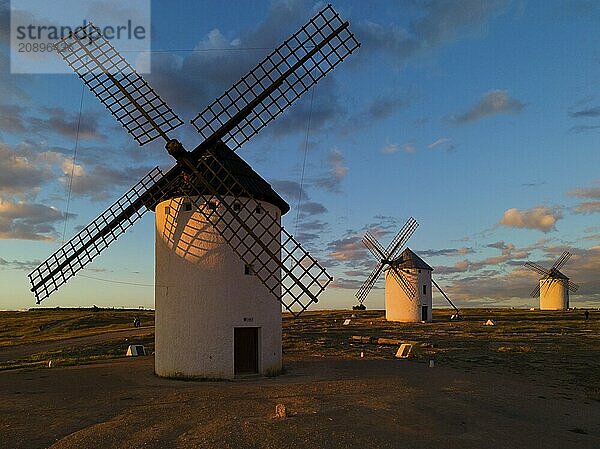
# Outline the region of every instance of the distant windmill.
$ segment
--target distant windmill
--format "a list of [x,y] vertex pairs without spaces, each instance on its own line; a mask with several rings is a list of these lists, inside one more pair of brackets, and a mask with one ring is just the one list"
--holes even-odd
[[148,210],[156,211],[156,338],[155,371],[162,376],[230,377],[243,372],[275,372],[281,368],[281,304],[264,299],[271,294],[295,316],[314,303],[332,279],[313,257],[281,226],[281,216],[290,208],[258,174],[234,152],[331,71],[360,45],[345,23],[329,4],[240,80],[195,117],[192,123],[201,136],[201,142],[191,152],[166,134],[184,123],[90,22],[54,45],[58,53],[141,146],[162,137],[167,151],[177,162],[165,175],[156,167],[114,204],[32,272],[29,277],[38,303],[58,289],[116,239]]
[[549,270],[533,262],[527,262],[523,265],[542,276],[538,284],[531,293],[530,296],[534,298],[540,296],[540,310],[565,310],[569,308],[569,291],[574,292],[578,290],[579,286],[571,281],[563,273],[559,271],[566,263],[572,255],[569,251],[564,251]]
[[379,261],[377,265],[356,294],[359,301],[359,306],[354,308],[364,308],[363,302],[378,279],[382,271],[385,270],[385,297],[386,319],[390,321],[410,322],[427,321],[432,321],[432,284],[436,286],[455,311],[457,317],[459,313],[457,308],[432,278],[432,268],[407,247],[402,253],[398,253],[419,225],[417,221],[411,217],[385,250],[368,230],[363,238],[363,243]]

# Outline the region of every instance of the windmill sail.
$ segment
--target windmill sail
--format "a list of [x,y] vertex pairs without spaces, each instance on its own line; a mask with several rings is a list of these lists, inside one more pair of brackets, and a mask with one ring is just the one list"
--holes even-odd
[[[158,171],[153,171],[99,217],[29,275],[38,303],[57,289],[101,252],[149,209],[165,198],[188,195],[199,211],[244,262],[252,267],[259,280],[293,313],[300,313],[316,300],[332,279],[313,257],[280,226],[278,220],[267,213],[254,220],[248,219],[251,196],[241,183],[214,156],[213,151],[222,147],[224,139],[235,150],[257,133],[360,45],[348,28],[331,6],[327,6],[289,39],[276,49],[261,63],[196,117],[192,122],[204,139],[192,152],[186,151],[180,143],[166,134],[184,123],[173,111],[135,71],[91,23],[79,28],[55,45],[55,49],[141,146],[159,137],[165,139],[167,151],[177,160],[177,165],[164,176]],[[216,203],[221,207],[206,207],[206,191],[210,197],[209,204]],[[232,197],[240,200],[236,209],[227,199]]]
[[357,299],[358,299],[360,304],[362,304],[368,295],[373,286],[377,281],[381,272],[384,267],[384,263],[379,263],[373,270],[361,286],[356,294]]
[[362,238],[363,243],[370,251],[376,258],[385,259],[386,257],[386,251],[381,245],[368,230]]
[[414,232],[418,226],[418,222],[411,216],[384,251],[383,248],[371,233],[367,231],[362,241],[375,257],[379,258],[380,262],[376,266],[359,289],[356,294],[359,304],[362,304],[377,281],[386,264],[390,266],[392,276],[396,279],[407,295],[413,297],[416,293],[415,289],[407,282],[402,273],[395,268],[390,262],[397,256],[399,250],[406,242]]
[[139,144],[143,145],[159,137],[163,137],[168,142],[166,134],[184,123],[148,84],[102,35],[99,29],[90,22],[85,26],[78,28],[68,36],[55,44],[56,51],[60,55]]
[[[567,287],[569,291],[576,292],[580,286],[572,282],[558,270],[566,264],[573,254],[568,251],[564,251],[561,255],[555,262],[549,270],[536,263],[528,261],[524,263],[526,267],[542,276],[543,278],[550,279],[550,283],[545,285],[545,291],[549,290],[553,282],[558,282]],[[541,285],[539,282],[529,295],[534,298],[540,296],[541,290]]]
[[72,238],[28,275],[32,286],[31,290],[34,294],[38,304],[59,288],[103,251],[140,218],[141,218],[151,205],[157,202],[169,192],[170,177],[164,177],[160,169],[157,167],[152,170],[104,212]]
[[246,75],[193,119],[192,123],[209,145],[221,139],[234,151],[258,132],[360,46],[353,34],[348,30],[348,22],[344,22],[329,4],[297,32],[278,47]]

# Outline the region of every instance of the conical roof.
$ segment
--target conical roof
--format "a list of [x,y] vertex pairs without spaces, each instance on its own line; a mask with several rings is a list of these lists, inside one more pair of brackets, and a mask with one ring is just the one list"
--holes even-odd
[[401,269],[407,268],[408,269],[423,269],[433,271],[433,268],[430,266],[411,250],[407,247],[398,257],[391,261],[391,264]]
[[552,269],[549,274],[542,277],[541,279],[558,279],[569,280],[569,278],[557,269]]
[[[227,170],[243,187],[254,199],[270,203],[278,207],[281,211],[282,215],[288,212],[290,207],[286,201],[276,193],[269,183],[257,173],[239,156],[227,147],[224,143],[220,142],[211,149],[211,155],[207,160],[208,165],[216,172],[219,171],[216,160],[211,163],[211,157],[215,159],[223,165]],[[228,194],[228,189],[219,182],[215,182],[218,192],[222,194]],[[201,183],[195,183],[201,193],[210,194]],[[214,177],[207,173],[206,179],[214,179]],[[206,168],[200,172],[209,172]],[[182,195],[179,191],[177,196]],[[227,184],[226,179],[223,183]],[[233,193],[240,194],[234,191]]]

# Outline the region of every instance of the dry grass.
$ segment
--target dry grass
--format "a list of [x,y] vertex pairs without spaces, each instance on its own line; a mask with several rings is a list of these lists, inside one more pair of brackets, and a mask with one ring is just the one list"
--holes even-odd
[[[585,387],[594,399],[600,400],[600,325],[600,311],[591,312],[589,321],[584,320],[583,310],[553,311],[498,309],[466,309],[462,311],[462,320],[450,321],[451,310],[436,309],[432,323],[393,323],[385,321],[384,311],[353,311],[309,312],[296,319],[286,316],[284,320],[284,353],[291,355],[309,354],[324,357],[360,357],[361,352],[368,358],[394,358],[398,346],[389,346],[358,343],[350,340],[352,336],[385,337],[399,339],[406,342],[416,342],[420,350],[416,356],[425,361],[434,359],[436,364],[441,364],[469,371],[476,369],[499,372],[505,372],[534,377],[542,370],[562,385],[576,385]],[[494,320],[497,326],[483,326],[488,319]],[[355,316],[347,326],[343,326],[343,320]]]
[[[600,312],[592,311],[589,321],[584,321],[583,310],[561,311],[557,312],[501,309],[466,309],[462,311],[463,319],[459,321],[450,321],[451,310],[436,309],[433,323],[392,323],[385,320],[383,311],[322,311],[306,312],[296,319],[284,314],[283,327],[283,350],[286,357],[357,358],[362,352],[365,358],[386,359],[395,357],[397,346],[381,345],[352,342],[351,336],[392,338],[416,343],[418,358],[424,361],[434,359],[436,364],[442,364],[467,371],[480,370],[495,372],[508,372],[528,377],[544,372],[562,386],[575,385],[585,387],[592,398],[600,400],[600,366],[597,362],[600,358]],[[122,357],[129,341],[121,336],[112,338],[109,332],[132,329],[132,319],[135,314],[141,316],[143,326],[154,325],[153,312],[135,310],[43,309],[26,312],[0,312],[0,349],[23,344],[39,344],[85,336],[102,335],[97,341],[83,344],[68,340],[61,347],[43,348],[24,357],[0,361],[0,368],[43,365],[49,360],[62,364],[90,363],[97,359]],[[149,351],[153,351],[153,330],[149,328],[148,335],[137,337],[135,343],[144,344]],[[483,326],[486,319],[493,319],[497,326]],[[351,318],[350,325],[343,326],[343,320]]]
[[8,346],[46,342],[99,334],[109,331],[132,328],[133,316],[140,316],[143,326],[154,325],[154,312],[145,310],[91,309],[74,309],[55,308],[51,309],[31,309],[27,311],[0,311],[0,348]]

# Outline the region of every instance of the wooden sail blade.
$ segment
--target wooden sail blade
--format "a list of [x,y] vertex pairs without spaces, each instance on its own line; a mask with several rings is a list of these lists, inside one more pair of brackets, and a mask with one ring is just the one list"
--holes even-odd
[[551,272],[553,270],[560,270],[566,263],[570,258],[572,255],[569,251],[564,251],[551,268]]
[[531,297],[534,298],[539,297],[540,295],[540,284],[538,283],[535,288],[534,288],[530,294]]
[[567,285],[569,290],[569,291],[573,292],[577,292],[577,291],[580,287],[579,285],[574,283],[570,281],[569,280]]
[[168,142],[167,133],[184,123],[149,85],[103,36],[98,28],[91,23],[74,30],[71,34],[54,45],[57,52],[68,64],[121,124],[141,146],[161,136]]
[[417,221],[411,216],[407,221],[403,227],[392,241],[388,247],[386,251],[387,256],[387,260],[393,260],[397,256],[399,251],[402,247],[408,240],[413,233],[419,225]]
[[362,304],[377,281],[384,267],[384,263],[378,263],[377,265],[361,286],[355,295],[359,301],[360,304]]
[[329,4],[298,31],[278,47],[246,75],[195,117],[192,123],[205,140],[207,148],[221,139],[234,151],[256,134],[349,55],[360,45],[348,28],[348,23],[343,21]]
[[550,276],[551,272],[538,264],[531,262],[525,262],[525,266],[543,276]]
[[362,238],[363,243],[369,250],[378,260],[382,260],[386,258],[385,250],[379,243],[371,233],[368,230]]
[[130,227],[153,205],[166,195],[170,187],[170,178],[163,175],[160,169],[156,167],[143,178],[104,212],[59,249],[28,275],[32,286],[31,290],[34,294],[38,304],[54,292],[88,264]]

